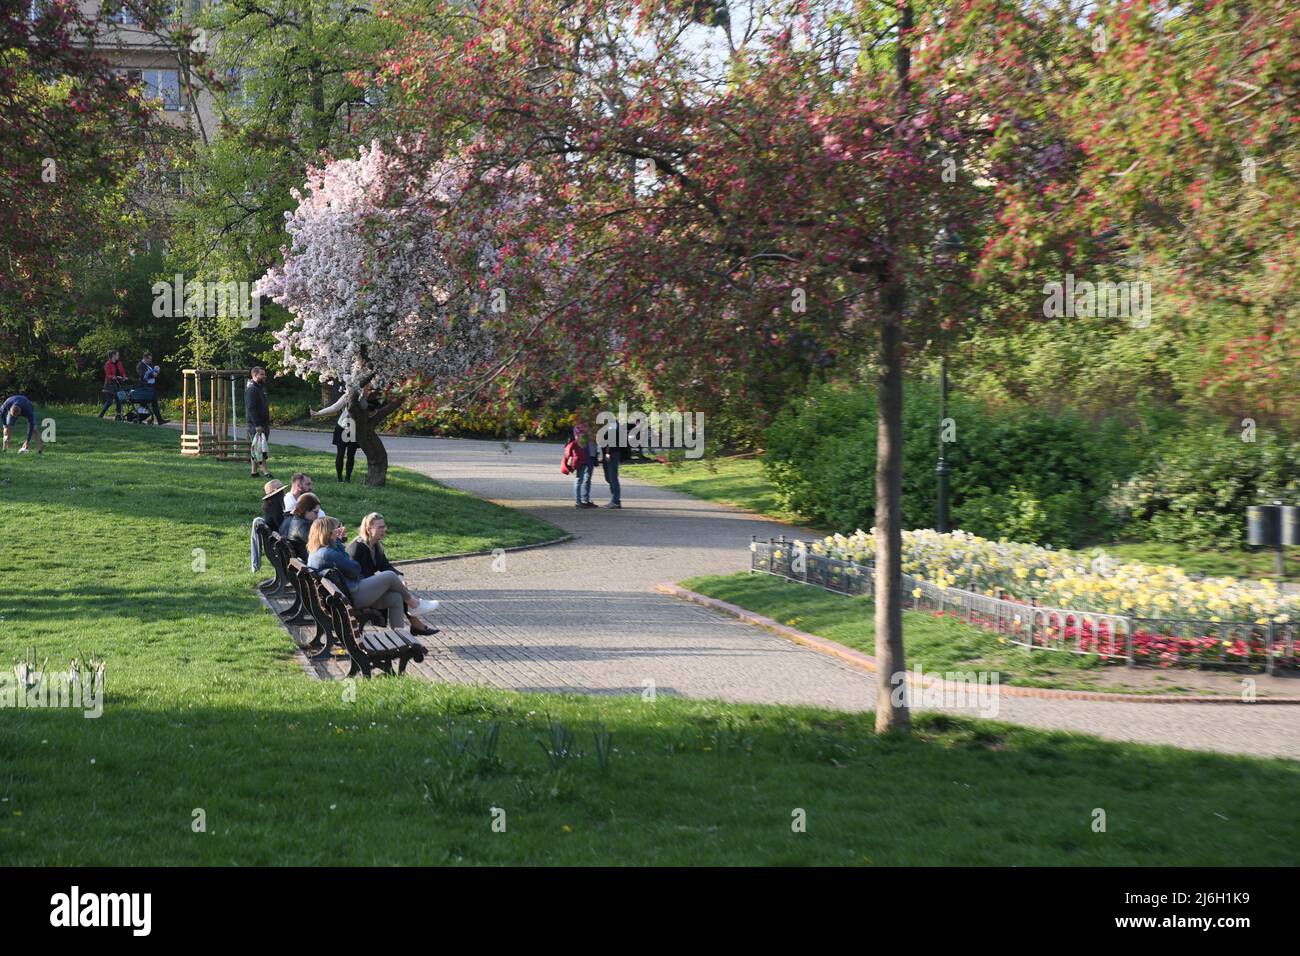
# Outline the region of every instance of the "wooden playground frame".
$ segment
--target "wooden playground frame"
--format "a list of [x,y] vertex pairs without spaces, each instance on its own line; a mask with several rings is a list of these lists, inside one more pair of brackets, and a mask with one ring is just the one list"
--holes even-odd
[[[243,382],[251,375],[248,369],[183,369],[181,455],[214,457],[222,461],[247,461],[249,457],[249,441],[240,435],[238,413],[243,391]],[[204,414],[204,386],[208,392],[206,422]]]

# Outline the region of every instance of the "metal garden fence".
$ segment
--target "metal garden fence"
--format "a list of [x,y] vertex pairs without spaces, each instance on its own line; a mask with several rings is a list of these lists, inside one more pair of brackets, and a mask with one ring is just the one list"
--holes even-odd
[[[1051,607],[934,584],[904,574],[901,581],[905,608],[959,617],[968,623],[1002,635],[1010,643],[1030,649],[1094,655],[1136,666],[1192,666],[1218,668],[1261,668],[1270,675],[1278,668],[1300,669],[1300,623],[1221,622],[1141,618],[1120,614]],[[751,573],[760,572],[850,595],[870,595],[874,587],[874,566],[812,552],[803,542],[782,538],[750,541]]]

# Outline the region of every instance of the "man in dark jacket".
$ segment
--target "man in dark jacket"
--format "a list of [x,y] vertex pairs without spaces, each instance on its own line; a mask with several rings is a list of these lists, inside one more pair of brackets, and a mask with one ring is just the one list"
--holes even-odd
[[250,447],[250,475],[256,477],[260,471],[268,478],[272,476],[265,462],[269,456],[269,436],[270,428],[269,403],[265,389],[267,374],[263,367],[254,367],[245,389],[245,405],[247,433]]
[[153,358],[151,352],[144,352],[140,361],[137,366],[137,376],[141,384],[139,390],[139,401],[146,402],[150,404],[155,425],[163,425],[168,422],[163,417],[158,404],[157,393],[157,385],[161,367],[153,364]]
[[10,443],[11,431],[19,415],[27,419],[26,437],[18,452],[26,452],[31,441],[35,438],[37,453],[41,452],[43,448],[40,436],[36,431],[36,415],[34,406],[26,396],[14,395],[6,399],[0,407],[0,418],[3,422],[3,437],[0,450],[7,451]]

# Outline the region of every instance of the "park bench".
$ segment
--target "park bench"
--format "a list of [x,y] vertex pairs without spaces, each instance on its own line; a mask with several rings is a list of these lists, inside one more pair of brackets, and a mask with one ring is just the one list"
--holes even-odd
[[395,628],[375,626],[368,629],[358,618],[347,593],[326,578],[318,577],[319,586],[324,595],[324,605],[329,611],[333,638],[341,641],[351,661],[351,668],[347,676],[351,677],[359,673],[368,679],[375,668],[391,675],[393,662],[398,661],[398,673],[404,673],[409,661],[422,662],[425,655],[425,646],[403,631]]
[[307,598],[296,574],[293,569],[293,565],[302,563],[295,552],[291,542],[276,534],[273,543],[274,553],[279,564],[282,568],[286,584],[282,591],[286,597],[292,597],[292,603],[289,608],[279,612],[282,619],[289,624],[303,624],[310,623],[312,619]]
[[258,583],[258,589],[268,596],[277,596],[283,592],[288,582],[287,571],[280,561],[275,542],[279,537],[278,533],[259,518],[255,526],[261,553],[270,565],[274,573],[274,577]]
[[315,634],[305,642],[299,642],[299,647],[312,658],[320,658],[328,655],[331,643],[332,623],[328,612],[324,605],[324,594],[321,589],[319,576],[296,557],[290,561],[288,569],[301,605],[301,610],[307,616],[303,623],[315,624]]
[[[301,616],[296,620],[285,616],[286,622],[315,625],[315,634],[305,642],[299,642],[299,646],[313,659],[327,658],[332,647],[338,644],[334,637],[333,621],[326,603],[326,592],[321,583],[327,580],[296,557],[289,563],[289,574],[301,603]],[[363,627],[372,624],[382,625],[386,616],[382,610],[367,608],[359,611],[353,610]]]
[[[282,596],[287,591],[292,591],[294,583],[289,573],[289,563],[294,559],[302,560],[306,557],[301,555],[295,547],[296,543],[281,536],[278,532],[267,530],[262,541],[262,551],[271,564],[275,572],[275,578],[265,582],[261,582],[259,586],[268,597]],[[302,611],[295,601],[294,617]],[[259,535],[263,534],[262,529],[266,526],[262,524],[259,528]]]

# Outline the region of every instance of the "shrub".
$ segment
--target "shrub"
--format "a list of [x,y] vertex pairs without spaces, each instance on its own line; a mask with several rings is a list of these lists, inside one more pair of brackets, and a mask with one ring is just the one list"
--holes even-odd
[[1289,442],[1270,433],[1258,432],[1254,441],[1243,441],[1240,432],[1225,432],[1221,425],[1191,425],[1166,437],[1151,452],[1142,470],[1116,488],[1109,501],[1117,517],[1128,522],[1131,531],[1146,540],[1186,544],[1205,549],[1239,547],[1244,543],[1246,507],[1278,498],[1293,499],[1300,488],[1300,442]]
[[[1114,481],[1127,473],[1129,437],[1116,422],[1091,423],[1076,415],[1021,410],[993,413],[978,402],[952,395],[948,411],[956,433],[948,447],[950,514],[954,524],[979,535],[1074,546],[1109,530],[1110,513],[1103,505]],[[834,527],[869,528],[874,524],[876,421],[874,399],[867,387],[823,384],[783,411],[766,431],[765,468],[787,508]],[[937,485],[935,470],[941,428],[938,389],[928,383],[910,382],[904,404],[903,522],[907,528],[933,528]]]

